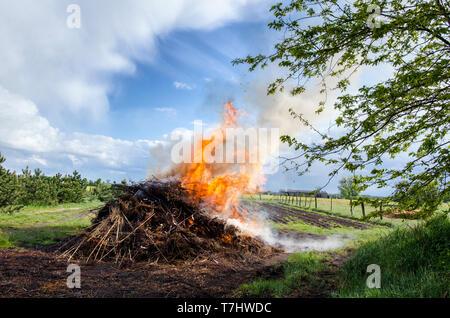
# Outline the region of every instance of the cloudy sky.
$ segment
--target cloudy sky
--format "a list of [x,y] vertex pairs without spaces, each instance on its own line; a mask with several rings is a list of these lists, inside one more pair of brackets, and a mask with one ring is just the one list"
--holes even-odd
[[[319,126],[327,127],[335,114],[330,110],[320,119],[313,119],[318,89],[312,88],[306,95],[294,98],[286,94],[265,97],[265,85],[280,72],[275,68],[249,73],[244,66],[232,66],[230,62],[234,58],[262,52],[269,52],[281,35],[268,31],[267,24],[271,18],[269,11],[271,0],[169,0],[163,1],[133,0],[129,1],[85,0],[74,1],[54,0],[1,0],[0,7],[0,151],[7,158],[6,167],[19,171],[27,165],[32,168],[38,167],[48,174],[78,170],[86,177],[119,180],[125,178],[137,181],[146,177],[158,153],[171,134],[182,129],[192,129],[194,119],[212,125],[218,121],[223,103],[229,100],[234,101],[237,107],[247,109],[249,118],[258,124],[281,128],[283,133],[299,134],[306,140],[314,138],[289,118],[288,108],[293,107],[316,121]],[[309,175],[301,178],[291,174],[278,173],[269,177],[267,188],[274,190],[285,187],[311,189],[326,183],[327,170],[317,166]],[[67,21],[70,14],[67,10],[71,3],[76,3],[81,10],[81,28],[68,28]],[[354,78],[355,85],[368,80],[363,71]],[[326,190],[337,192],[335,181]]]

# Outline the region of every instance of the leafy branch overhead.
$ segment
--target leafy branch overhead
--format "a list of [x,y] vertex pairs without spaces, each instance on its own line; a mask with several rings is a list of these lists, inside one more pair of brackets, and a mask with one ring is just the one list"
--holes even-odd
[[[407,195],[402,198],[420,198],[425,187],[432,186],[438,190],[433,200],[402,200],[406,208],[421,208],[425,211],[433,211],[440,200],[449,195],[447,178],[450,168],[448,131],[450,127],[450,91],[449,87],[450,67],[449,55],[450,49],[450,14],[449,3],[444,0],[358,0],[353,2],[333,0],[297,0],[286,3],[280,3],[270,8],[275,18],[268,27],[284,33],[284,39],[275,45],[273,54],[250,56],[233,60],[234,64],[247,63],[251,71],[274,62],[286,71],[286,77],[275,79],[268,87],[268,93],[273,94],[281,90],[294,79],[298,80],[297,84],[291,91],[292,95],[301,94],[307,89],[306,84],[300,84],[299,80],[319,79],[323,86],[322,94],[326,96],[326,78],[334,78],[338,80],[335,88],[340,94],[333,106],[340,112],[334,123],[344,132],[336,136],[320,133],[322,142],[305,144],[293,136],[282,136],[281,140],[300,153],[289,160],[301,175],[307,172],[314,162],[321,161],[331,166],[330,179],[343,169],[353,173],[360,171],[362,175],[359,180],[364,189],[374,184],[380,187],[402,183],[396,189]],[[355,93],[349,93],[349,74],[362,67],[371,70],[392,68],[392,74],[370,86],[363,86]],[[382,162],[396,157],[403,152],[407,153],[409,159],[401,167],[387,168]],[[290,113],[303,124],[311,127],[310,123],[292,108]],[[317,105],[318,114],[324,109],[325,100]],[[373,16],[374,6],[379,7],[379,16]]]

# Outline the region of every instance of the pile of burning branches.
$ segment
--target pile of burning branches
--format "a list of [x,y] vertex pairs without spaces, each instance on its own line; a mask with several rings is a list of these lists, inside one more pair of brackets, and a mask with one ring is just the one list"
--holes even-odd
[[62,254],[71,258],[79,258],[88,261],[111,261],[121,264],[140,261],[165,262],[193,259],[201,255],[207,255],[211,253],[233,251],[238,255],[249,253],[262,256],[271,252],[271,248],[264,245],[260,240],[241,234],[237,228],[216,217],[211,217],[205,209],[201,207],[201,202],[194,202],[190,200],[192,193],[182,187],[179,181],[161,181],[156,179],[142,183],[124,187],[124,193],[117,199],[106,204],[99,212],[91,228],[74,242]]

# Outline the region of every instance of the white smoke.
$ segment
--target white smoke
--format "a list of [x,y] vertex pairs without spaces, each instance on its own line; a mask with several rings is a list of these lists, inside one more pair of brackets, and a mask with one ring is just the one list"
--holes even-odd
[[[350,81],[350,91],[355,90],[359,83],[360,73],[359,68],[354,72],[347,71],[338,77],[327,77],[323,80],[327,88],[325,93],[321,93],[322,88],[322,81],[316,80],[312,80],[306,87],[306,91],[301,94],[293,96],[290,91],[299,83],[287,82],[283,92],[278,92],[273,95],[267,95],[267,88],[270,82],[279,77],[286,77],[279,68],[272,67],[268,67],[265,71],[261,71],[258,75],[249,85],[243,98],[245,105],[252,108],[251,111],[256,113],[256,121],[258,127],[273,127],[280,128],[280,135],[289,135],[297,138],[300,136],[302,142],[310,142],[313,137],[311,129],[303,125],[299,120],[292,117],[289,111],[291,108],[295,113],[299,114],[317,129],[323,131],[328,129],[334,125],[334,121],[338,115],[338,111],[333,107],[340,92],[335,89],[339,80],[347,77]],[[316,113],[319,107],[321,100],[325,102],[324,109],[321,113]]]
[[268,224],[267,219],[268,214],[260,209],[253,214],[257,219],[255,220],[242,222],[241,220],[235,219],[226,219],[227,223],[236,227],[243,233],[260,239],[266,244],[283,250],[288,253],[311,251],[323,251],[339,249],[345,245],[352,238],[349,236],[336,234],[323,237],[322,236],[303,238],[298,238],[280,233],[274,229]]

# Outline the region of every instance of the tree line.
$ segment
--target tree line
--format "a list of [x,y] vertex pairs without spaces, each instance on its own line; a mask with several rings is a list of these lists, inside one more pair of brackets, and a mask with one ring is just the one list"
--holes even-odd
[[39,168],[32,171],[27,167],[19,173],[7,169],[2,166],[6,159],[0,154],[0,213],[13,213],[19,210],[25,206],[49,206],[66,203],[78,203],[86,201],[100,200],[106,202],[120,195],[122,185],[126,185],[126,179],[120,184],[105,182],[100,179],[94,181],[83,178],[76,170],[72,173],[63,175],[59,173],[53,176],[47,176]]

